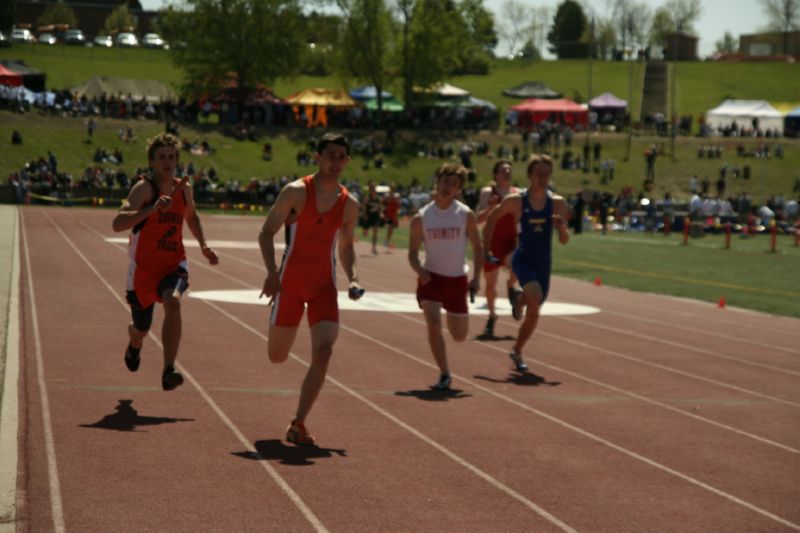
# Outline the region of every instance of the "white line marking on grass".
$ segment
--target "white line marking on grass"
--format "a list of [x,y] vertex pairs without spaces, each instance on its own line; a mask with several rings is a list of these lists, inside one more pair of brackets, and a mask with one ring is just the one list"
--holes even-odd
[[23,212],[20,211],[28,284],[28,288],[31,304],[31,315],[35,349],[35,357],[37,369],[37,377],[40,394],[44,436],[50,496],[53,530],[58,533],[65,531],[62,498],[59,481],[55,446],[54,442],[49,399],[46,384],[36,302],[27,235],[25,230]]
[[16,500],[17,495],[16,488],[17,483],[19,422],[18,390],[20,345],[19,322],[20,297],[19,292],[20,268],[19,212],[15,205],[11,210],[13,211],[13,229],[10,250],[12,256],[9,289],[7,324],[5,344],[5,361],[2,404],[2,411],[0,415],[0,520],[2,520],[0,531],[15,531],[17,515]]
[[[265,458],[261,455],[238,428],[183,365],[176,363],[176,367],[183,373],[211,408],[234,435],[237,439],[252,455],[274,481],[294,504],[316,531],[323,532],[328,531],[322,523],[300,497]],[[95,275],[107,288],[124,309],[129,309],[128,305],[118,294],[115,290],[71,240],[49,216],[45,214],[51,223]],[[163,348],[162,344],[151,331],[149,335],[159,347]],[[119,251],[126,252],[124,248],[117,247]]]
[[[792,522],[714,487],[693,477],[673,469],[656,461],[616,444],[601,437],[540,410],[527,405],[519,401],[455,374],[451,375],[475,388],[480,390],[548,420],[562,427],[575,432],[594,441],[690,483],[713,493],[759,514],[793,529],[800,530],[800,525]],[[430,367],[435,366],[406,352],[351,328],[343,328],[352,333],[366,339],[387,349]],[[491,347],[498,351],[506,351],[496,347]]]

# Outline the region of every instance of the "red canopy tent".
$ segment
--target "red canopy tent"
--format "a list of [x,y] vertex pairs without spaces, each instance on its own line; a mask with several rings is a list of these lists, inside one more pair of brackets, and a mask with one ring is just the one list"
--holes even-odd
[[4,85],[12,87],[17,87],[23,85],[23,76],[20,74],[12,71],[0,64],[0,85]]
[[510,108],[519,113],[518,126],[523,127],[531,126],[547,120],[556,123],[566,124],[573,127],[577,125],[586,126],[588,122],[588,110],[586,106],[578,104],[568,99],[528,99]]

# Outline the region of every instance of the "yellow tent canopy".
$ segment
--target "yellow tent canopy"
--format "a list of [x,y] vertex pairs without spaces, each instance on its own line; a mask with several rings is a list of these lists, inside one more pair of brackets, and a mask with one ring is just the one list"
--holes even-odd
[[307,88],[286,98],[287,102],[294,105],[341,106],[353,106],[357,104],[348,94],[346,90],[342,89],[314,88]]

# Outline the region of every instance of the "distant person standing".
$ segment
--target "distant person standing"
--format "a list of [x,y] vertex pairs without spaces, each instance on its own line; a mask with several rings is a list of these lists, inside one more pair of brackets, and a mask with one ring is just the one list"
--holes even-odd
[[203,255],[212,266],[218,264],[218,257],[207,244],[195,206],[191,187],[175,177],[180,150],[180,139],[169,134],[160,134],[149,142],[147,152],[153,179],[143,178],[134,185],[112,223],[114,232],[130,230],[127,300],[131,308],[132,321],[128,328],[129,341],[124,360],[129,371],[136,372],[140,364],[140,352],[144,339],[151,327],[155,303],[163,303],[164,317],[162,332],[163,356],[162,388],[166,391],[175,389],[183,383],[183,377],[174,367],[182,331],[181,307],[180,298],[189,285],[188,263],[183,245],[182,232],[184,220],[200,246]]
[[91,117],[86,121],[87,129],[88,141],[86,142],[91,143],[93,140],[93,135],[96,128],[96,123],[93,117]]
[[[261,293],[271,299],[272,308],[270,313],[268,351],[270,362],[279,363],[286,361],[296,336],[297,330],[307,306],[311,338],[311,362],[302,385],[296,413],[286,431],[286,440],[299,445],[312,445],[315,439],[305,427],[305,421],[323,386],[339,329],[338,295],[335,281],[336,265],[334,247],[338,240],[339,258],[349,282],[349,297],[356,301],[363,293],[358,281],[355,265],[356,258],[353,245],[353,233],[358,218],[359,204],[338,181],[350,160],[350,146],[346,136],[335,133],[326,133],[318,141],[314,157],[318,165],[317,173],[294,181],[282,189],[263,226],[258,239],[267,273]],[[274,236],[284,225],[286,229],[287,243],[280,269],[275,262]]]
[[647,181],[655,181],[655,165],[658,154],[658,150],[655,144],[653,144],[645,151],[646,173],[646,177]]
[[521,307],[527,307],[513,348],[509,355],[518,371],[522,372],[528,368],[522,357],[522,350],[537,326],[541,306],[548,296],[552,258],[552,232],[557,229],[560,244],[568,244],[569,232],[565,221],[568,215],[568,207],[564,198],[554,194],[548,188],[553,170],[553,160],[547,155],[532,155],[527,170],[530,187],[518,194],[509,194],[489,217],[484,233],[484,245],[488,246],[493,236],[498,219],[510,213],[519,225],[520,230],[518,247],[512,258],[512,267],[523,290],[523,295],[518,301],[515,316],[521,315]]
[[[513,216],[509,215],[498,221],[490,246],[486,251],[491,259],[487,259],[484,263],[483,271],[486,285],[485,291],[489,316],[483,334],[487,337],[493,337],[495,324],[498,319],[495,308],[495,301],[497,297],[497,283],[500,271],[503,266],[510,271],[506,282],[508,298],[513,309],[515,300],[522,293],[516,287],[516,279],[510,267],[510,258],[517,245],[517,229]],[[493,170],[493,182],[481,189],[477,212],[477,219],[479,223],[485,223],[491,213],[508,194],[519,192],[518,188],[512,185],[512,163],[507,160],[500,160],[495,163]]]
[[[411,267],[418,274],[417,299],[426,319],[429,344],[440,373],[439,381],[431,388],[439,390],[450,389],[451,379],[442,327],[441,313],[442,307],[447,313],[447,323],[450,334],[454,341],[461,342],[467,338],[469,322],[467,295],[470,290],[473,294],[480,289],[480,279],[483,262],[483,252],[475,213],[457,199],[468,173],[466,168],[459,164],[445,163],[437,169],[435,199],[420,210],[411,220],[408,257]],[[468,239],[472,246],[474,266],[472,281],[467,281],[466,248]],[[424,242],[425,252],[424,266],[420,261],[419,251]]]
[[363,225],[366,237],[371,231],[372,241],[372,254],[378,254],[377,247],[377,235],[381,220],[382,201],[377,192],[375,183],[371,180],[368,183],[368,192],[364,197],[362,202],[363,216]]
[[387,229],[384,244],[386,248],[393,248],[392,238],[394,230],[399,226],[399,213],[401,205],[401,199],[400,195],[397,191],[396,184],[391,184],[389,192],[383,203],[384,215],[384,222]]

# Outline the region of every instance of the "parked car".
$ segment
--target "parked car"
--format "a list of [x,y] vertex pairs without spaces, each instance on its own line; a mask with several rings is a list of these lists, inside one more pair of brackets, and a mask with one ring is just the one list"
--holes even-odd
[[118,34],[115,39],[115,45],[122,47],[138,47],[139,43],[138,39],[135,34],[126,32]]
[[43,33],[38,36],[37,42],[40,44],[53,45],[57,43],[57,39],[53,34],[49,33]]
[[4,32],[0,31],[0,47],[9,47],[11,44],[9,36],[4,33]]
[[86,38],[81,29],[70,29],[65,32],[64,42],[69,45],[78,45],[82,46],[86,44]]
[[93,43],[96,46],[109,48],[113,46],[113,40],[111,36],[105,35],[99,35],[94,38]]
[[159,35],[155,33],[149,33],[145,34],[142,40],[142,45],[147,48],[168,48],[167,42]]
[[30,43],[34,42],[34,37],[30,30],[26,29],[13,29],[11,35],[11,42],[16,43]]

